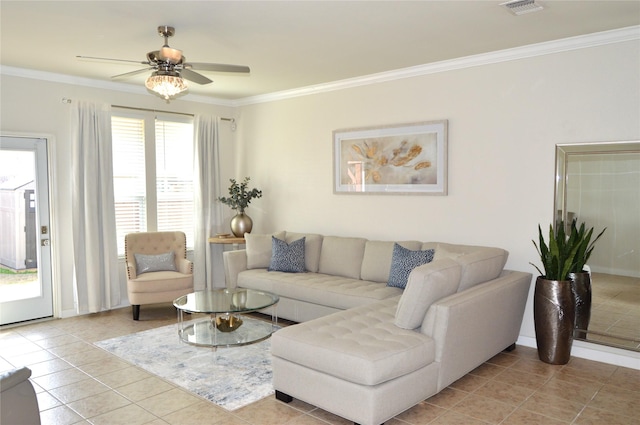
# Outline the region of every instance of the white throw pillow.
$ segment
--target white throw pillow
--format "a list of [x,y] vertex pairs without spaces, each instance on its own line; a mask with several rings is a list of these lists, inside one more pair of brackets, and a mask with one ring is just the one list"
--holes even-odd
[[272,250],[272,237],[282,240],[284,240],[286,232],[283,231],[271,234],[258,234],[244,233],[247,259],[247,269],[264,268],[268,268],[271,262]]
[[409,276],[409,280],[399,301],[395,317],[395,326],[406,329],[415,329],[420,327],[428,309],[435,302],[445,297],[456,293],[461,277],[461,266],[454,260],[445,258],[417,267]]

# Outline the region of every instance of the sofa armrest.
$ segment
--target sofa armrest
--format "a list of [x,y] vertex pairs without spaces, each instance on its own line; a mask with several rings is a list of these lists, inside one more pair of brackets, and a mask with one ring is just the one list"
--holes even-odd
[[130,280],[136,279],[137,276],[136,267],[135,263],[131,262],[127,262],[126,265],[127,279]]
[[31,370],[26,367],[20,367],[22,368],[8,370],[0,374],[0,391],[4,392],[21,383],[28,380],[31,375]]
[[31,369],[24,367],[3,372],[0,376],[0,423],[5,424],[28,424],[39,425],[41,422],[37,397],[33,386],[29,378],[31,374]]
[[189,260],[185,258],[176,258],[176,267],[178,272],[185,274],[193,274],[193,263]]
[[446,387],[492,357],[516,342],[520,331],[532,277],[530,273],[514,271],[504,271],[498,278],[447,297],[432,305],[428,310],[420,330],[433,338],[436,344],[436,353],[435,360],[442,363],[438,381],[438,391]]
[[236,250],[223,252],[223,258],[226,284],[227,288],[231,289],[237,287],[237,276],[242,271],[247,270],[247,262],[246,249],[241,250]]

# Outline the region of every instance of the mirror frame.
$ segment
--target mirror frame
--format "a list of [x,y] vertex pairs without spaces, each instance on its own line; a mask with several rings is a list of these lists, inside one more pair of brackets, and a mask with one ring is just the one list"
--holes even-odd
[[[594,154],[627,153],[640,153],[640,141],[620,141],[616,142],[600,142],[569,144],[556,144],[556,158],[555,181],[554,206],[554,227],[558,225],[561,219],[565,223],[567,223],[567,212],[566,208],[567,200],[567,166],[571,155]],[[586,339],[581,339],[585,342],[602,345],[610,345],[602,342]]]
[[573,144],[556,144],[556,158],[555,181],[554,204],[554,225],[561,220],[567,223],[566,198],[566,194],[567,176],[566,172],[568,160],[572,155],[590,153],[596,154],[601,153],[640,153],[640,141],[620,141],[618,142],[600,142]]

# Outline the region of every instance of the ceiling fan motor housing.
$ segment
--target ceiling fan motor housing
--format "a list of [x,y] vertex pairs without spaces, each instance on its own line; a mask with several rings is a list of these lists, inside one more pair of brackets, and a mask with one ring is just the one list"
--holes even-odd
[[147,59],[150,64],[157,63],[166,63],[174,65],[179,65],[184,64],[185,58],[182,54],[182,50],[175,49],[168,47],[164,47],[159,50],[153,51],[147,53]]

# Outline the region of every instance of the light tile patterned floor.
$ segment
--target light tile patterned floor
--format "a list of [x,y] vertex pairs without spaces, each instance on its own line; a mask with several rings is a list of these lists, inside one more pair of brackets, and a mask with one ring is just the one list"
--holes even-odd
[[[346,424],[350,422],[308,404],[296,400],[288,405],[269,397],[230,413],[159,378],[149,374],[92,345],[96,341],[175,323],[175,312],[168,306],[142,307],[141,321],[133,322],[129,308],[105,313],[33,324],[0,331],[0,370],[27,364],[33,371],[32,380],[37,390],[43,424],[148,424],[301,425]],[[443,391],[389,421],[386,425],[463,424],[633,424],[640,416],[640,371],[576,358],[565,366],[553,366],[540,362],[534,349],[519,346],[514,352],[499,354]]]

